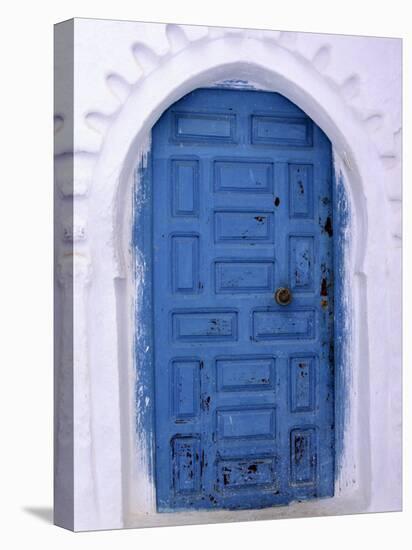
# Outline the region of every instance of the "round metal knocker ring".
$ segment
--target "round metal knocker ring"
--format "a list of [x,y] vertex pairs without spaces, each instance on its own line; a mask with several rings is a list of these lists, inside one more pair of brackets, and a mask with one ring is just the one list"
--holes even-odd
[[285,287],[281,287],[276,290],[274,297],[277,303],[284,306],[290,304],[292,300],[292,295],[291,290]]

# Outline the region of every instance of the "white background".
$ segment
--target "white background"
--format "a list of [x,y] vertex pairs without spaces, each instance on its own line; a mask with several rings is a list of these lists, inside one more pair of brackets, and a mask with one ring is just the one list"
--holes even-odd
[[[373,549],[410,547],[411,539],[410,491],[405,490],[405,512],[400,513],[203,526],[72,534],[51,525],[52,486],[52,132],[53,24],[75,16],[262,28],[404,37],[404,126],[410,118],[412,14],[408,14],[408,2],[399,0],[382,3],[365,0],[324,1],[258,0],[241,4],[240,0],[207,0],[203,3],[183,0],[132,0],[64,0],[20,1],[4,3],[1,15],[0,115],[0,297],[0,355],[0,544],[4,549],[25,548],[64,549],[68,548],[135,549],[142,546],[176,548],[224,548],[249,549],[259,545],[274,548],[309,548],[337,550],[351,546]],[[407,334],[412,335],[412,322],[404,315],[405,351],[404,355],[405,435],[408,435],[411,409],[410,386],[412,358]],[[407,243],[411,225],[408,214],[412,142],[406,126],[404,136],[404,209],[405,214],[404,235]],[[412,301],[407,281],[412,279],[410,247],[404,247],[404,313]],[[410,438],[405,437],[404,486],[411,485]]]

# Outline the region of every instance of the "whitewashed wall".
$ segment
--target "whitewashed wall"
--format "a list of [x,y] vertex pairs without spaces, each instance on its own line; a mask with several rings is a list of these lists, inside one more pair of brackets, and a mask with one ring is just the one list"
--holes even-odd
[[[55,41],[56,323],[55,519],[58,524],[77,530],[117,528],[134,526],[221,521],[390,510],[401,508],[401,271],[401,40],[392,39],[80,19],[56,25]],[[144,438],[136,437],[134,408],[135,366],[132,352],[133,320],[141,281],[133,281],[133,270],[140,271],[131,254],[132,172],[150,146],[150,129],[166,108],[191,90],[227,79],[245,79],[258,88],[280,92],[301,107],[325,131],[333,143],[336,171],[343,175],[351,205],[351,221],[348,237],[346,287],[351,333],[346,352],[350,399],[345,431],[343,463],[334,498],[257,511],[155,514],[154,488],[148,478]]]

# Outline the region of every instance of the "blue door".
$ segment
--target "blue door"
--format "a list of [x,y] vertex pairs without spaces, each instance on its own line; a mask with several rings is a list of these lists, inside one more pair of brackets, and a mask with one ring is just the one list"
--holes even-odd
[[181,99],[166,111],[153,129],[152,162],[153,210],[152,215],[155,396],[155,467],[158,510],[260,508],[334,495],[334,417],[331,146],[326,136],[300,109],[277,93],[222,89],[199,89]]

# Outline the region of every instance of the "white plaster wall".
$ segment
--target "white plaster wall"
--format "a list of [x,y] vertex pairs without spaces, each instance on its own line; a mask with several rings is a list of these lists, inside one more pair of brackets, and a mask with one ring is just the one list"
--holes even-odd
[[[401,167],[401,41],[394,39],[343,36],[78,19],[74,21],[74,108],[68,102],[65,92],[57,89],[55,106],[57,214],[57,258],[61,284],[58,288],[63,310],[73,308],[73,357],[64,350],[64,331],[58,343],[57,377],[61,377],[72,359],[74,384],[74,529],[80,530],[177,523],[192,523],[400,509],[401,503],[401,317],[400,313]],[[132,344],[134,307],[139,298],[139,278],[141,259],[134,261],[130,245],[133,170],[150,146],[150,128],[168,106],[193,89],[226,79],[245,79],[261,89],[278,91],[294,101],[327,133],[334,147],[336,171],[344,176],[352,212],[347,258],[347,290],[351,313],[351,336],[347,351],[347,365],[350,388],[350,413],[346,421],[343,463],[334,498],[257,511],[155,514],[154,489],[148,478],[144,440],[135,437],[134,392],[139,365],[133,363]],[[65,428],[63,418],[57,425],[56,447]],[[58,451],[55,472],[60,472]],[[63,291],[67,282],[74,292]]]

